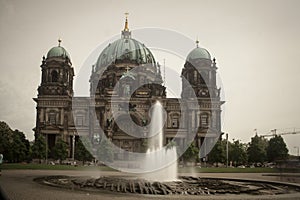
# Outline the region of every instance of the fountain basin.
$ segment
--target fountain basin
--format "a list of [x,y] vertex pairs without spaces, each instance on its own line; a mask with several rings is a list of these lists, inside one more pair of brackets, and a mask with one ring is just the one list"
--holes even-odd
[[274,195],[293,194],[300,195],[300,186],[296,184],[278,182],[268,181],[260,181],[237,179],[204,178],[189,176],[180,176],[178,181],[162,182],[145,180],[134,177],[109,176],[105,176],[97,178],[62,176],[48,176],[34,179],[37,182],[51,186],[75,190],[85,190],[99,192],[108,191],[114,193],[127,193],[149,195],[200,195],[204,196],[235,195],[233,196],[242,195],[250,195],[255,196]]

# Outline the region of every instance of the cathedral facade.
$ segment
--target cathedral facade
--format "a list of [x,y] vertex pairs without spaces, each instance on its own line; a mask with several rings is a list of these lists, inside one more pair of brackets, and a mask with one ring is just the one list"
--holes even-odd
[[[149,124],[152,120],[149,114],[153,105],[156,101],[160,102],[165,111],[165,123],[163,129],[163,141],[166,146],[171,140],[179,144],[184,144],[192,137],[194,144],[199,148],[207,143],[214,143],[222,133],[221,128],[221,106],[224,102],[220,98],[220,90],[217,86],[216,79],[217,68],[215,60],[206,49],[196,46],[187,56],[181,73],[182,81],[182,88],[181,99],[167,98],[166,93],[166,87],[164,86],[160,66],[149,49],[131,36],[126,18],[125,27],[121,34],[121,38],[109,44],[99,56],[95,65],[91,66],[90,85],[90,97],[74,97],[73,92],[73,79],[75,75],[69,53],[61,45],[60,39],[59,45],[50,49],[46,57],[43,57],[41,68],[42,73],[37,98],[35,98],[37,114],[36,119],[35,136],[42,135],[46,137],[47,144],[50,153],[59,138],[65,141],[68,145],[70,159],[74,154],[74,142],[80,136],[86,136],[91,139],[92,143],[99,143],[104,136],[110,140],[114,145],[128,152],[144,152],[149,131]],[[129,134],[139,132],[140,136]],[[204,156],[209,152],[201,152]]]

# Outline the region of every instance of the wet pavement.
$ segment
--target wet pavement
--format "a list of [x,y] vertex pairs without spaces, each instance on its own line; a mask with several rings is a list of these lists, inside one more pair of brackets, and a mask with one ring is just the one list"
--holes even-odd
[[[89,177],[110,176],[131,176],[133,175],[116,172],[111,172],[107,171],[103,172],[99,171],[77,171],[55,170],[3,170],[0,179],[0,185],[3,192],[4,192],[8,199],[15,200],[36,200],[41,199],[45,200],[60,199],[72,199],[76,200],[83,199],[91,199],[95,200],[99,199],[103,200],[110,199],[108,200],[121,199],[127,200],[146,199],[224,199],[244,199],[242,200],[251,199],[300,199],[300,193],[280,195],[266,195],[262,196],[244,195],[234,195],[236,196],[228,195],[199,196],[177,195],[163,196],[117,193],[113,193],[104,191],[98,192],[64,189],[43,185],[33,181],[33,179],[43,176],[65,175],[70,176],[85,176]],[[232,178],[252,180],[260,180],[277,181],[290,183],[294,183],[300,185],[300,174],[281,174],[284,176],[277,176],[280,174],[242,173],[207,173],[195,174],[185,173],[180,175],[190,176],[189,175],[200,177],[225,178]]]

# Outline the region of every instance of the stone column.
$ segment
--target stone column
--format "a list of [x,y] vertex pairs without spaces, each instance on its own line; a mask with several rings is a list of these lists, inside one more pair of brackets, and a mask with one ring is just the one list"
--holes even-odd
[[60,108],[61,113],[60,114],[60,124],[63,125],[64,125],[64,109],[62,108]]

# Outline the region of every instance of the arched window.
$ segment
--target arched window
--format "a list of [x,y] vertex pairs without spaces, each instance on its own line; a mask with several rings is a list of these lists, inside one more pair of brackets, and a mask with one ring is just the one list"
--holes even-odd
[[195,83],[198,79],[198,71],[196,69],[194,72],[194,81]]
[[49,123],[55,125],[56,123],[56,113],[53,111],[49,113]]
[[56,70],[53,70],[51,73],[51,78],[52,82],[58,82],[58,74]]
[[172,128],[178,128],[179,126],[179,121],[177,117],[173,117],[175,118],[172,118]]
[[125,97],[129,97],[130,95],[131,89],[129,84],[125,84],[124,87],[123,94]]
[[170,121],[171,124],[170,125],[171,128],[179,128],[179,114],[175,113],[174,113],[170,115],[171,120]]
[[204,113],[206,114],[201,114],[200,117],[200,124],[201,122],[200,126],[203,127],[208,127],[208,114]]
[[82,127],[83,125],[84,127],[84,116],[82,115],[77,115],[76,117],[76,121],[75,122],[76,126]]

